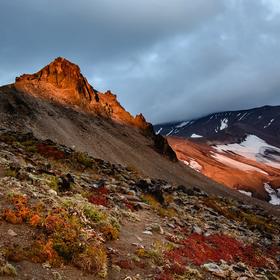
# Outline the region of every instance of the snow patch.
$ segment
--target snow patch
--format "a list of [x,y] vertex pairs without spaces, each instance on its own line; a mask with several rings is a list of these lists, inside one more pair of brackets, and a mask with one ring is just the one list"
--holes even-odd
[[167,136],[171,135],[174,130],[175,129],[171,129],[171,131],[167,134],[165,135]]
[[160,134],[160,132],[161,132],[163,128],[160,128],[156,133],[156,135]]
[[271,145],[270,145],[263,140],[258,137],[254,135],[248,135],[244,141],[239,144],[235,143],[236,144],[230,144],[213,146],[217,151],[222,153],[231,152],[259,162],[261,162],[276,168],[280,168],[280,149]]
[[186,121],[184,122],[183,122],[177,125],[176,128],[181,128],[187,125],[187,123],[188,125],[190,121]]
[[222,119],[221,121],[220,130],[223,130],[227,128],[228,126],[228,119],[224,118],[226,119]]
[[238,190],[239,192],[247,196],[252,197],[252,193],[248,191],[240,190]]
[[193,133],[195,134],[193,134],[189,137],[194,138],[200,138],[204,137],[200,135]]
[[271,119],[269,123],[263,127],[266,128],[268,127],[273,123],[274,119]]
[[215,154],[217,153],[210,155],[218,161],[230,167],[244,171],[255,172],[261,173],[267,175],[269,174],[267,173],[261,169],[241,162],[220,154]]
[[248,113],[244,113],[238,120],[240,121],[245,118]]
[[266,191],[269,195],[270,196],[270,200],[269,203],[273,205],[280,205],[280,201],[279,188],[277,191],[272,188],[267,182],[266,184],[265,182],[264,187]]
[[191,158],[188,160],[190,161],[182,160],[183,163],[187,165],[191,168],[197,171],[197,172],[201,172],[202,171],[202,167],[198,162]]

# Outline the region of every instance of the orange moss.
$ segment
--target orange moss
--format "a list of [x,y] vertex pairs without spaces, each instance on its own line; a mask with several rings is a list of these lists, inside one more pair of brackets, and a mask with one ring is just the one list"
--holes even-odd
[[30,225],[34,227],[37,227],[40,223],[41,225],[42,220],[40,216],[37,214],[33,214],[30,219],[29,222]]
[[49,233],[53,233],[53,232],[62,230],[66,228],[68,226],[63,218],[58,214],[49,214],[46,218],[44,222],[44,226]]
[[[47,261],[54,266],[58,266],[64,263],[72,263],[89,272],[101,272],[106,274],[107,264],[107,255],[105,250],[94,240],[87,240],[81,230],[82,224],[79,217],[69,214],[67,210],[62,208],[58,208],[52,209],[45,217],[44,212],[44,207],[41,205],[36,205],[32,208],[29,208],[27,198],[23,196],[17,195],[9,199],[13,208],[8,208],[3,211],[2,216],[5,221],[15,224],[27,223],[33,227],[38,227],[37,238],[31,246],[27,248],[19,246],[6,249],[5,256],[11,260],[16,261],[29,260],[38,263],[42,263]],[[119,237],[119,229],[110,223],[99,224],[99,230],[108,241]]]
[[29,217],[30,213],[30,209],[27,207],[23,206],[19,208],[17,214],[17,215],[23,219],[25,222]]
[[4,209],[2,216],[3,219],[7,222],[13,224],[22,224],[23,222],[22,218],[18,216],[16,212],[15,211],[8,208],[9,209]]
[[17,208],[19,208],[27,205],[27,197],[22,195],[13,195],[11,199],[12,204]]
[[52,263],[56,263],[59,257],[58,256],[57,252],[54,250],[53,245],[53,240],[49,239],[51,240],[48,240],[46,244],[43,247],[43,251],[46,255],[49,262]]
[[45,241],[39,239],[34,242],[31,247],[27,248],[24,249],[24,259],[27,260],[37,263],[49,262],[52,266],[60,266],[63,262],[63,260],[57,253],[53,248],[53,241],[50,239]]
[[88,247],[84,252],[77,255],[74,259],[74,264],[79,268],[90,273],[97,272],[106,274],[107,266],[107,255],[105,251],[102,247]]
[[107,225],[101,226],[100,230],[103,234],[103,235],[106,239],[107,240],[116,240],[119,236],[119,230],[115,227],[110,224],[105,224]]

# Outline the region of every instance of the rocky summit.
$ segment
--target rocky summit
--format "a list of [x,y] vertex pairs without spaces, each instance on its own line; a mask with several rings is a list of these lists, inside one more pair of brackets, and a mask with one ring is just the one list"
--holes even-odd
[[118,102],[116,96],[109,91],[102,93],[97,91],[90,85],[85,77],[81,74],[79,66],[72,63],[64,58],[59,57],[35,74],[25,74],[17,78],[16,77],[15,88],[19,91],[43,98],[56,101],[65,104],[75,106],[79,108],[101,116],[113,119],[120,122],[136,126],[144,130],[147,129],[151,129],[151,125],[147,123],[142,114],[135,117],[135,118],[126,111]]

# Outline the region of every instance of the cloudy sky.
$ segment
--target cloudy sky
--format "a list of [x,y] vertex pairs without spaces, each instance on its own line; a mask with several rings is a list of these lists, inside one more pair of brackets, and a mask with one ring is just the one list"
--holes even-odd
[[12,83],[14,78],[22,73],[30,73],[35,72],[58,56],[62,56],[80,65],[82,72],[96,89],[101,90],[112,89],[125,108],[134,114],[140,112],[144,113],[148,120],[154,123],[196,118],[212,112],[248,108],[267,104],[280,105],[280,0],[112,0],[11,0],[7,1],[1,0],[0,5],[0,84]]

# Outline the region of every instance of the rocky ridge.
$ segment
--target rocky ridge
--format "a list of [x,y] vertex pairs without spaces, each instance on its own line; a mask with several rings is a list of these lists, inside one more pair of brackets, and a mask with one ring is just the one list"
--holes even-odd
[[59,57],[36,73],[34,74],[24,74],[21,76],[16,78],[15,87],[18,91],[33,95],[41,98],[50,99],[63,104],[74,106],[79,109],[85,110],[91,113],[99,115],[103,117],[112,119],[119,122],[138,127],[148,134],[151,134],[152,128],[150,124],[146,122],[145,117],[141,114],[134,117],[123,108],[117,100],[117,97],[110,91],[103,93],[99,92],[92,87],[81,73],[79,66],[74,64],[66,59],[61,57]]
[[163,180],[144,177],[135,170],[94,158],[65,146],[59,145],[49,140],[39,140],[31,134],[23,134],[2,130],[0,134],[0,196],[1,206],[0,273],[5,277],[12,276],[17,279],[92,279],[92,273],[98,279],[155,279],[159,280],[174,279],[279,279],[280,256],[279,237],[280,219],[259,207],[247,205],[241,201],[210,195],[196,187],[192,188],[185,186],[171,184]]
[[[6,99],[5,94],[14,95],[9,97],[15,99],[14,101],[7,100],[3,101],[0,114],[4,112],[4,117],[1,116],[0,121],[6,117],[6,113],[14,115],[22,114],[19,119],[24,119],[29,116],[35,119],[36,111],[26,100],[32,97],[54,104],[56,108],[61,107],[60,111],[64,111],[68,108],[80,113],[89,115],[89,119],[96,118],[100,118],[104,120],[137,129],[140,133],[149,138],[153,141],[155,150],[164,155],[172,161],[177,161],[176,155],[166,140],[162,137],[154,134],[152,125],[148,123],[143,115],[139,114],[134,117],[121,106],[117,99],[116,95],[109,91],[103,93],[98,91],[91,86],[81,72],[79,66],[62,57],[58,57],[52,62],[36,73],[32,74],[24,74],[16,79],[15,83],[7,86],[0,87],[0,93],[3,99]],[[53,113],[49,107],[47,113],[50,117]],[[34,104],[34,99],[30,101]],[[17,122],[15,125],[21,126]]]
[[280,117],[280,106],[262,106],[264,107],[254,108],[246,110],[234,111],[229,111],[213,113],[203,117],[196,119],[164,124],[159,124],[154,126],[156,132],[162,135],[179,137],[191,139],[193,141],[211,144],[230,143],[239,143],[248,135],[255,135],[262,139],[273,146],[280,147],[279,137]]

